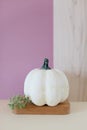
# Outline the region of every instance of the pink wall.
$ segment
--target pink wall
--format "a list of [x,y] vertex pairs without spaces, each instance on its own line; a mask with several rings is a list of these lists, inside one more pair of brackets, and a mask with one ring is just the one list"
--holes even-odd
[[52,13],[53,9],[52,4],[52,0],[0,0],[0,98],[3,99],[9,98],[17,94],[23,94],[23,90],[24,80],[27,73],[31,70],[37,67],[41,67],[44,57],[48,57],[50,61],[50,66],[53,66],[53,49],[52,51],[53,35],[52,20],[53,18]]

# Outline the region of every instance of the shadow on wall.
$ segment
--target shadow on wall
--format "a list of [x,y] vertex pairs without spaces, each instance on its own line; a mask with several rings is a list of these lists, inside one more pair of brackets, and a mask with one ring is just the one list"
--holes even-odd
[[83,76],[82,74],[77,75],[73,73],[71,73],[65,72],[65,73],[67,77],[69,82],[70,88],[69,100],[72,101],[87,101],[87,75]]

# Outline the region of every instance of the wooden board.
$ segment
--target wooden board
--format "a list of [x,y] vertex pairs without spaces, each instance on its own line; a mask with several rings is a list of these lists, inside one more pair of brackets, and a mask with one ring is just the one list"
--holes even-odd
[[70,112],[70,103],[68,101],[64,101],[66,102],[61,103],[56,106],[52,106],[52,107],[46,105],[42,106],[37,106],[31,103],[32,104],[27,104],[26,108],[20,109],[15,109],[14,108],[13,113],[18,114],[38,114],[47,115],[45,114],[50,115],[63,115],[71,113]]

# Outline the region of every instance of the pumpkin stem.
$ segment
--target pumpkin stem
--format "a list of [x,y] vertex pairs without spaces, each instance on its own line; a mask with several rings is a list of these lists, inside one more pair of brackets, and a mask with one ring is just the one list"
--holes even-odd
[[48,65],[49,61],[46,57],[44,60],[44,62],[41,68],[42,69],[46,69],[44,70],[51,69]]

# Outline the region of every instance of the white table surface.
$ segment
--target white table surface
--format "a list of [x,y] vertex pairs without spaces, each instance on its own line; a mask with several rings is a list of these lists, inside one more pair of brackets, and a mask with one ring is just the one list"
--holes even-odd
[[87,130],[87,102],[70,102],[70,114],[66,115],[21,115],[13,114],[9,107],[8,106],[8,100],[0,100],[0,130]]

